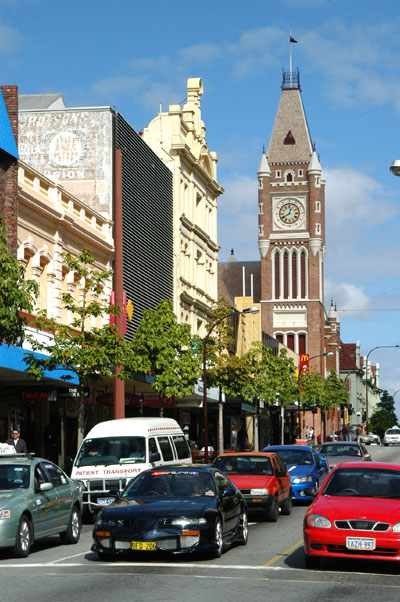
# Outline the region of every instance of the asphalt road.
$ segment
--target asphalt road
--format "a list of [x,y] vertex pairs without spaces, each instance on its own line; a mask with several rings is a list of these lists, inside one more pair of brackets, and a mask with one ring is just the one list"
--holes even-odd
[[[58,537],[49,538],[36,544],[27,559],[14,559],[0,554],[0,602],[58,602],[69,601],[107,602],[111,600],[126,601],[218,601],[309,602],[326,600],[375,602],[379,599],[400,600],[400,566],[395,563],[344,561],[326,561],[320,571],[305,570],[302,541],[302,521],[306,506],[294,506],[291,516],[280,516],[277,523],[262,522],[257,515],[251,516],[249,542],[246,547],[237,546],[230,549],[219,559],[150,557],[144,552],[132,557],[109,562],[100,561],[91,550],[91,526],[84,526],[80,542],[73,546],[62,546]],[[383,448],[369,445],[373,460],[400,462],[400,447]]]

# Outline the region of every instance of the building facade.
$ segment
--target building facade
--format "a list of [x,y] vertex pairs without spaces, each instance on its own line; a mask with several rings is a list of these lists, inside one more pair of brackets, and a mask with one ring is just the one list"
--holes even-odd
[[141,133],[143,139],[173,173],[173,207],[174,311],[180,322],[190,324],[194,336],[204,337],[212,306],[217,302],[217,264],[219,247],[217,241],[217,198],[223,191],[217,180],[217,154],[208,148],[205,133],[206,129],[201,117],[200,99],[203,92],[203,86],[201,78],[189,78],[187,82],[187,97],[185,105],[170,105],[168,111],[159,113]]

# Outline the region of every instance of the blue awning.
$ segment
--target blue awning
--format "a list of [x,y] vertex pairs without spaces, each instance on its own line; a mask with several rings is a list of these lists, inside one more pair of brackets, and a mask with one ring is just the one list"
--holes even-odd
[[[24,360],[27,350],[20,347],[12,346],[4,343],[0,345],[0,368],[10,370],[27,374],[27,365]],[[72,371],[64,369],[58,369],[51,371],[44,371],[44,378],[60,381],[70,384],[80,384],[77,375]],[[40,359],[45,359],[45,355],[34,352],[34,356]],[[70,377],[66,381],[65,377]]]
[[1,90],[0,91],[0,148],[15,158],[19,159],[18,151],[17,148],[5,103]]

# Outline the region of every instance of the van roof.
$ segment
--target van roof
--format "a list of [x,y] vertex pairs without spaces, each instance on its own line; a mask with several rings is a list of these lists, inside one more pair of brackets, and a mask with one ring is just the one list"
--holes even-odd
[[132,418],[125,418],[106,421],[96,424],[88,433],[85,438],[91,438],[120,435],[121,436],[147,436],[153,434],[166,433],[164,432],[182,433],[181,427],[174,419],[161,417],[157,418],[136,417]]

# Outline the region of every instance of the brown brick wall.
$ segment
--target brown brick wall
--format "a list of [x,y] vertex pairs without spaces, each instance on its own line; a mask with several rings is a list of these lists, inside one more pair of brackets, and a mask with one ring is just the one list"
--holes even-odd
[[245,296],[250,296],[251,292],[251,275],[253,275],[253,299],[255,303],[260,302],[260,261],[252,262],[230,262],[218,264],[218,298],[224,298],[227,303],[232,304],[234,297],[239,297],[243,296],[243,267],[245,267]]
[[[18,160],[0,149],[0,213],[5,227],[7,242],[12,255],[16,256],[17,252],[17,227],[18,205]],[[0,86],[17,146],[18,146],[18,90],[17,86]]]

